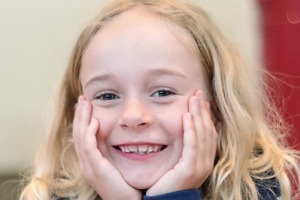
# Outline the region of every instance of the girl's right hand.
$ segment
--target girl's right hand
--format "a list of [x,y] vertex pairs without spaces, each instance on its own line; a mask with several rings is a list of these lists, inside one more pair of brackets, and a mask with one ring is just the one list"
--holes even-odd
[[183,118],[183,146],[182,155],[177,164],[160,178],[152,187],[147,190],[146,195],[150,196],[161,195],[161,194],[184,190],[197,189],[201,186],[213,171],[215,157],[217,149],[217,145],[218,135],[211,114],[208,102],[204,100],[203,92],[199,90],[200,91],[196,91],[195,96],[191,97],[189,101],[189,113],[186,113]]
[[107,159],[103,157],[100,151],[97,147],[97,142],[96,135],[99,129],[99,123],[95,118],[91,119],[92,107],[91,102],[85,101],[84,97],[80,96],[78,102],[75,113],[73,124],[73,137],[76,153],[79,160],[81,174],[90,186],[99,194],[102,199],[115,199],[113,200],[122,199],[131,199],[133,200],[142,199],[142,195],[140,191],[129,186],[125,181],[117,169]]

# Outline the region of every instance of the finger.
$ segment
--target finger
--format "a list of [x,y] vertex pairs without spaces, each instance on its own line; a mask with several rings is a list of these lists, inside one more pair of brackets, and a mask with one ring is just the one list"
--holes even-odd
[[85,100],[84,96],[80,95],[78,98],[77,102],[74,107],[76,111],[76,109],[79,103],[83,102]]
[[218,134],[215,128],[214,129],[212,135],[212,143],[211,147],[212,146],[210,154],[210,156],[214,158],[215,161],[216,151],[217,153],[218,138]]
[[197,151],[197,139],[195,131],[192,117],[191,113],[186,113],[183,118],[183,126],[184,130],[183,141],[182,159],[182,163],[188,165],[187,167],[194,166],[196,165],[192,164],[198,159],[196,159]]
[[97,120],[96,119],[92,119],[85,132],[84,139],[82,142],[82,144],[81,148],[79,152],[83,165],[85,171],[88,171],[85,173],[92,173],[96,171],[100,167],[98,167],[100,162],[101,164],[101,159],[103,158],[100,152],[97,147],[97,142],[95,136],[99,128],[99,124]]
[[206,139],[207,147],[209,147],[207,151],[206,152],[206,157],[207,159],[211,159],[215,157],[217,141],[217,134],[216,129],[211,117],[210,106],[208,102],[203,102],[203,107],[201,110],[202,112],[204,129],[205,129],[207,134]]
[[198,91],[196,95],[200,100],[200,109],[199,109],[201,117],[203,124],[202,122],[204,132],[203,133],[205,139],[203,145],[204,147],[205,145],[205,153],[203,156],[204,161],[209,164],[207,165],[209,166],[213,166],[213,164],[216,152],[217,146],[217,134],[214,123],[213,124],[209,103],[204,100],[204,98],[203,93]]
[[197,138],[197,141],[204,143],[205,141],[205,133],[204,135],[205,130],[203,124],[203,119],[202,115],[200,106],[202,102],[201,102],[202,100],[200,98],[196,97],[191,97],[190,100],[190,110],[193,117],[193,121]]
[[93,149],[98,149],[97,146],[97,142],[96,135],[99,129],[99,123],[97,119],[93,118],[92,118],[89,125],[88,125],[85,136],[85,145],[87,145],[87,146],[92,148]]
[[86,132],[88,125],[89,127],[92,111],[92,105],[87,101],[83,101],[81,107],[81,111],[78,124],[77,131],[79,145],[83,143],[80,141],[83,141],[85,136],[85,132]]
[[74,119],[73,128],[73,135],[75,147],[79,161],[80,167],[83,174],[91,171],[89,166],[85,159],[85,155],[84,151],[86,147],[84,145],[84,140],[86,133],[91,114],[91,106],[89,102],[85,101],[84,97],[82,96],[80,97],[79,98],[78,105],[76,111]]
[[206,145],[206,130],[204,129],[203,122],[203,118],[201,113],[201,109],[203,108],[200,107],[201,103],[201,96],[200,98],[196,97],[191,97],[190,102],[190,108],[193,118],[193,122],[195,129],[196,138],[197,144],[197,155],[195,156],[196,164],[195,163],[196,168],[199,168],[204,165],[202,164],[204,163],[207,149]]
[[[198,111],[199,115],[202,122],[202,133],[196,131],[199,143],[199,148],[198,161],[197,166],[203,170],[210,173],[211,170],[213,166],[216,152],[217,140],[214,124],[211,117],[210,107],[209,103],[205,101],[204,97],[203,92],[199,91],[197,91],[195,96],[199,98]],[[195,114],[197,117],[197,112]]]
[[84,130],[82,131],[80,132],[84,132],[86,130],[90,123],[91,117],[92,108],[91,104],[87,101],[83,101],[82,103],[82,107],[81,114],[79,120],[79,130]]
[[83,98],[79,97],[77,105],[74,116],[72,131],[73,142],[75,147],[75,149],[78,155],[79,151],[79,146],[81,139],[78,137],[80,137],[79,130],[79,124],[81,116],[82,106],[82,99]]
[[80,120],[80,118],[82,107],[82,97],[81,95],[78,99],[78,103],[77,101],[74,117],[73,122],[73,138],[76,139],[75,135],[76,135],[78,129],[78,125]]
[[197,91],[196,93],[196,97],[199,98],[198,111],[200,113],[202,122],[203,129],[204,133],[205,133],[209,134],[206,136],[210,136],[212,132],[213,122],[211,116],[210,106],[208,102],[206,101],[205,101],[203,92],[201,91]]
[[72,127],[72,134],[73,142],[77,156],[79,164],[79,167],[80,171],[83,171],[84,167],[83,168],[83,163],[79,155],[81,154],[79,152],[78,141],[81,141],[78,138],[78,127],[80,119],[82,107],[83,96],[79,96],[78,101],[75,106],[75,110],[73,122]]
[[211,143],[210,154],[207,156],[215,158],[217,150],[218,138],[218,134],[217,129],[215,123],[211,122],[212,132],[211,131],[211,136],[209,140],[211,140],[210,143]]

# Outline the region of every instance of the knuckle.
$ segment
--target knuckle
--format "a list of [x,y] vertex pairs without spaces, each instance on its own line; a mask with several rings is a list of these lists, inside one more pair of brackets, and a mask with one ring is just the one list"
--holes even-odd
[[82,149],[82,152],[88,157],[90,157],[88,156],[92,154],[92,149],[90,145],[86,144],[84,144],[81,149]]
[[198,146],[196,142],[197,141],[191,141],[189,144],[189,148],[193,151],[197,151]]
[[195,170],[182,170],[181,175],[183,178],[183,179],[187,179],[190,180],[194,178],[195,178]]
[[218,136],[215,131],[214,131],[212,135],[213,142],[217,142],[218,140]]
[[84,146],[83,149],[84,154],[88,156],[91,154],[91,150],[88,146]]
[[206,163],[204,168],[207,173],[209,173],[213,170],[214,164],[214,163],[212,159],[208,159],[207,158]]

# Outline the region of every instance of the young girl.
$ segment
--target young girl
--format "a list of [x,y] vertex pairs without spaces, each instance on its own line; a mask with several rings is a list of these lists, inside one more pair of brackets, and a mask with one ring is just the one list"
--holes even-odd
[[20,200],[75,199],[81,200],[112,199],[249,199],[291,199],[292,183],[291,174],[297,182],[300,174],[298,163],[299,159],[297,152],[287,148],[283,142],[284,133],[279,116],[268,100],[264,90],[263,74],[257,69],[250,69],[240,63],[235,53],[208,17],[200,8],[178,0],[118,0],[110,3],[83,31],[76,44],[62,83],[61,92],[53,125],[44,148],[38,156],[35,170],[30,181],[21,194]]

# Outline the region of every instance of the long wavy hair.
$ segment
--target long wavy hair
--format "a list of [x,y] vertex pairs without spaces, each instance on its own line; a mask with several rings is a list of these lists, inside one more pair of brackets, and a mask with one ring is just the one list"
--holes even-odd
[[202,186],[203,199],[245,199],[258,200],[258,193],[254,180],[270,179],[275,177],[279,181],[282,199],[291,200],[292,182],[290,174],[294,175],[296,184],[299,184],[299,153],[287,147],[284,141],[287,132],[282,119],[269,97],[265,79],[265,74],[262,69],[244,65],[236,52],[222,35],[211,20],[203,10],[197,6],[178,0],[115,0],[102,9],[96,17],[88,24],[79,37],[71,55],[70,61],[63,78],[57,102],[56,112],[45,144],[37,156],[35,170],[21,193],[20,200],[48,200],[54,197],[62,197],[79,200],[92,200],[101,198],[84,180],[81,176],[72,138],[72,127],[74,111],[78,96],[83,93],[79,79],[83,55],[89,43],[95,35],[99,31],[113,18],[124,12],[138,6],[144,7],[149,11],[181,27],[192,37],[199,54],[208,84],[208,91],[214,115],[222,125],[218,128],[219,136],[215,166],[212,173]]

